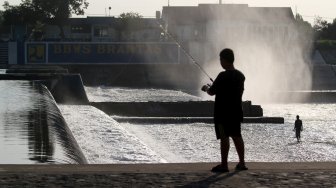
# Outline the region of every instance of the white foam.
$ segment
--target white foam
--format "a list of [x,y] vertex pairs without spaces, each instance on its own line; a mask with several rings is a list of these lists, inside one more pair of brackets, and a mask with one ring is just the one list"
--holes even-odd
[[116,163],[164,163],[166,161],[148,147],[140,140],[135,136],[131,134],[117,122],[101,111],[91,106],[60,105],[58,105],[69,127],[87,159],[89,163],[93,164]]
[[[119,125],[115,120],[96,108],[89,106],[75,106],[61,105],[60,108],[75,137],[87,158],[90,163],[163,163],[167,162],[171,163],[192,162],[216,162],[220,161],[220,152],[219,143],[215,136],[213,124],[202,124],[198,123],[188,124],[159,124],[145,125],[124,123]],[[336,113],[336,104],[276,104],[274,105],[263,105],[265,116],[281,116],[285,117],[285,124],[242,124],[242,133],[245,141],[246,151],[246,161],[265,162],[291,162],[314,161],[331,161],[335,159],[336,155],[336,118],[332,115]],[[293,131],[295,116],[299,113],[304,125],[304,130],[302,133],[302,143],[298,144]],[[229,155],[229,161],[239,161],[233,144],[231,142],[231,147]]]
[[85,87],[86,92],[90,102],[139,102],[158,101],[162,102],[181,101],[200,101],[201,98],[191,95],[181,91],[172,90],[156,89],[132,89],[126,88],[104,87]]

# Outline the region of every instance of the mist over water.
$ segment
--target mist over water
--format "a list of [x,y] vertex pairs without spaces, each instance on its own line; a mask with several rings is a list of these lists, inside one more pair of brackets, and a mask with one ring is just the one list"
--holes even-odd
[[[286,14],[286,10],[273,12],[263,11],[261,7],[260,10],[244,12],[243,10],[237,10],[238,14],[242,14],[238,20],[235,16],[225,15],[226,19],[220,19],[208,22],[206,27],[207,39],[208,42],[204,45],[204,67],[214,78],[223,70],[219,62],[219,52],[225,48],[230,48],[234,50],[235,54],[235,67],[243,72],[246,76],[244,100],[251,100],[255,102],[265,102],[276,101],[278,97],[290,99],[291,95],[284,96],[286,91],[299,91],[312,89],[312,74],[310,70],[310,55],[311,51],[310,42],[313,36],[302,36],[295,25],[295,21],[291,12]],[[223,17],[223,13],[213,12],[213,17]],[[202,74],[202,78],[201,85],[209,82]],[[301,101],[305,99],[304,98],[296,100]]]

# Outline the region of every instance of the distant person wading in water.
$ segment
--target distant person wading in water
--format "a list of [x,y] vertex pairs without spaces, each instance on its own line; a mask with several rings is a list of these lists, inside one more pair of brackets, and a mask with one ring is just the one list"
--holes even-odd
[[245,166],[244,153],[244,142],[241,133],[241,123],[243,120],[242,101],[242,97],[244,89],[244,85],[245,77],[239,70],[235,69],[234,64],[234,52],[230,49],[225,49],[220,52],[220,60],[221,66],[226,70],[219,74],[211,86],[209,85],[205,85],[202,87],[202,91],[206,92],[211,96],[215,95],[215,105],[214,114],[215,130],[217,139],[220,139],[221,151],[221,163],[210,170],[213,172],[229,172],[228,165],[228,156],[230,145],[229,137],[232,138],[238,154],[239,158],[239,162],[236,167],[236,170],[245,170],[249,169]]
[[297,142],[300,142],[301,140],[301,131],[303,131],[302,119],[301,121],[299,118],[299,114],[298,116],[297,114],[296,119],[294,126],[294,130],[296,133]]

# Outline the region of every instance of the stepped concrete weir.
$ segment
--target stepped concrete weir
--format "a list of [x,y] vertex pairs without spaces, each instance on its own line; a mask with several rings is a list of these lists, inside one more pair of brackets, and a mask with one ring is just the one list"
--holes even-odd
[[0,92],[0,145],[1,151],[0,160],[0,164],[86,164],[87,162],[81,150],[68,127],[53,98],[47,88],[43,85],[32,81],[10,80],[0,80],[0,86],[3,92]]
[[[64,67],[60,67],[48,65],[43,66],[39,65],[12,66],[7,69],[5,74],[0,74],[0,80],[30,80],[45,85],[49,90],[57,103],[68,104],[90,104],[110,115],[124,117],[118,119],[125,122],[128,116],[128,121],[137,122],[174,122],[178,123],[189,122],[199,122],[212,123],[214,101],[186,101],[164,102],[89,102],[84,88],[84,84],[98,86],[102,84],[133,88],[134,84],[141,88],[159,88],[180,89],[182,88],[186,91],[193,91],[196,87],[197,82],[196,75],[192,74],[185,75],[183,79],[180,77],[172,77],[168,76],[169,72],[176,72],[181,73],[176,75],[184,75],[182,72],[189,70],[198,71],[194,66],[186,65],[117,65],[113,66],[109,65],[64,65]],[[252,105],[251,101],[243,101],[244,122],[249,123],[283,123],[284,119],[280,117],[263,117],[263,110],[260,105]],[[81,74],[84,74],[83,82]]]
[[[159,123],[168,124],[175,123],[173,124],[182,123],[194,123],[198,122],[207,123],[213,123],[213,117],[214,101],[188,101],[184,102],[178,101],[180,102],[91,102],[90,104],[110,115],[115,116],[114,118],[119,122],[137,123],[144,124],[152,124]],[[254,105],[249,101],[243,102],[244,123],[269,123],[284,124],[284,118],[280,117],[263,117],[263,110],[260,105]]]
[[10,68],[6,70],[6,74],[0,74],[0,80],[24,80],[35,81],[35,83],[39,83],[46,86],[53,96],[57,103],[72,104],[87,104],[88,101],[80,74],[69,74],[67,70],[62,68],[54,67],[36,67],[32,66],[24,67],[16,67]]

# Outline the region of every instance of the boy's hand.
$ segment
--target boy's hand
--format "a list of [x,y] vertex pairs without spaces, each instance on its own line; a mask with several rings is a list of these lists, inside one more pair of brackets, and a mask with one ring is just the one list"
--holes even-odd
[[208,83],[207,85],[203,85],[201,89],[202,91],[207,92],[209,90],[210,86]]

